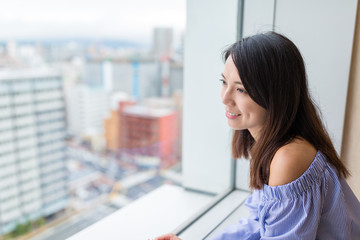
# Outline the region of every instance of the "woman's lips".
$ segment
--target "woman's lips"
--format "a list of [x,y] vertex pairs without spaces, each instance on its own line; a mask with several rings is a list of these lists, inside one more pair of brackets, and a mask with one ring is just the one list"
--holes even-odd
[[240,114],[236,114],[226,111],[225,114],[228,119],[235,119],[240,116]]

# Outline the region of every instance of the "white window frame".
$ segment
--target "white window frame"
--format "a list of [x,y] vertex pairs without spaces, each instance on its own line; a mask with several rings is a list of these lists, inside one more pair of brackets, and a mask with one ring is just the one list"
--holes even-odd
[[213,0],[200,0],[198,1],[187,1],[187,21],[185,41],[184,76],[183,141],[183,157],[182,161],[183,171],[183,186],[188,189],[218,194],[226,189],[232,189],[234,185],[234,162],[231,157],[231,140],[232,132],[228,125],[225,116],[225,110],[220,97],[221,84],[219,80],[224,67],[222,59],[222,52],[229,46],[237,40],[238,0],[221,1]]

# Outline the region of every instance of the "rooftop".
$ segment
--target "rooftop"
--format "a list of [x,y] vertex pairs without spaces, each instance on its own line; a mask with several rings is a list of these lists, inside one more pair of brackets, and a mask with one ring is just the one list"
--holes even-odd
[[7,69],[0,69],[0,81],[9,80],[20,80],[32,78],[56,77],[60,77],[62,73],[54,69],[45,67],[43,68],[39,68],[35,69],[33,68],[29,69],[27,68],[11,70]]
[[165,116],[167,116],[173,113],[175,111],[171,108],[152,108],[144,106],[136,105],[134,106],[129,106],[124,108],[124,112],[122,112],[126,115],[130,115],[143,117],[148,118],[157,118]]

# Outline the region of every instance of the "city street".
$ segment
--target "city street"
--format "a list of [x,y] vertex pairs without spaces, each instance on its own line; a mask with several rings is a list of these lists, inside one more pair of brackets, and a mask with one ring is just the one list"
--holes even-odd
[[75,215],[68,218],[60,223],[50,227],[37,236],[30,238],[32,240],[63,240],[82,230],[130,203],[166,183],[177,185],[181,185],[181,175],[179,166],[169,170],[163,170],[159,171],[154,169],[145,170],[141,169],[136,169],[133,165],[125,164],[118,164],[118,160],[114,158],[104,157],[89,151],[81,147],[76,147],[72,146],[68,146],[67,152],[69,177],[70,203],[69,209],[73,209],[79,212]]

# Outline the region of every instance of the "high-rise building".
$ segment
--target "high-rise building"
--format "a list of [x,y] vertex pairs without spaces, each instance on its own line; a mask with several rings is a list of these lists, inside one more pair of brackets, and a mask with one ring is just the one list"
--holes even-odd
[[6,51],[8,56],[12,58],[16,58],[18,53],[17,52],[17,46],[16,42],[12,41],[8,41],[7,44]]
[[[139,59],[135,61],[125,59],[121,61],[104,62],[87,62],[85,65],[84,84],[93,88],[97,88],[110,89],[110,88],[105,86],[111,86],[111,91],[115,92],[122,91],[134,97],[138,100],[141,100],[150,97],[161,96],[161,81],[159,73],[159,64],[151,59]],[[109,76],[104,78],[104,73],[106,72],[105,76]],[[107,82],[106,85],[103,83]]]
[[154,33],[153,38],[154,36],[153,44],[153,48],[154,56],[158,59],[169,58],[172,56],[173,52],[173,29],[164,27],[154,28]]
[[64,105],[62,90],[62,80],[59,74],[51,70],[27,71],[20,71],[14,72],[0,72],[0,176],[0,235],[13,230],[17,224],[52,215],[66,208],[68,200],[65,159],[65,137],[66,131]]
[[169,81],[170,92],[170,96],[172,96],[178,92],[183,90],[183,66],[182,62],[171,62],[170,66]]
[[106,91],[111,92],[114,90],[113,85],[113,65],[111,61],[109,60],[107,60],[102,62],[102,83],[103,87]]
[[91,88],[85,85],[75,85],[67,90],[66,95],[66,103],[67,117],[68,129],[68,133],[79,138],[83,138],[84,136],[104,134],[104,129],[103,122],[105,118],[108,114],[110,107],[110,94],[105,90],[101,88]]

